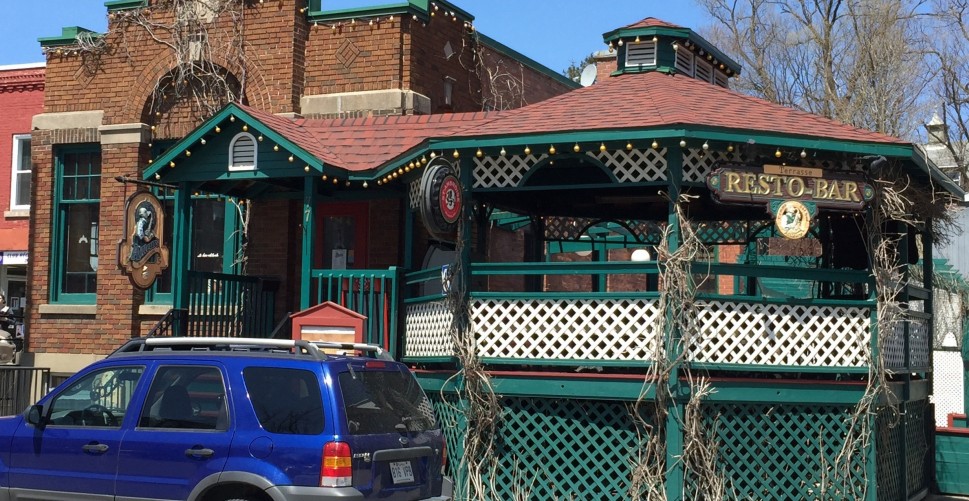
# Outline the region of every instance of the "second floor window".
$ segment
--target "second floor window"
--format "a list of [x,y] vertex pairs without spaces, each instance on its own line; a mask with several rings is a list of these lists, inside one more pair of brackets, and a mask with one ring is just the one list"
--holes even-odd
[[31,186],[31,137],[28,133],[23,135],[13,135],[11,189],[11,199],[10,210],[28,210],[30,206]]

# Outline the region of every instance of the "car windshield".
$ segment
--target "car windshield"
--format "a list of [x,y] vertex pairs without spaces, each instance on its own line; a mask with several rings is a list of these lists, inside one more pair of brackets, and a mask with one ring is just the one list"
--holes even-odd
[[436,427],[435,417],[430,403],[413,376],[409,372],[395,371],[351,371],[341,372],[338,378],[345,408],[349,433],[356,435],[400,432],[404,430],[413,432],[432,429]]

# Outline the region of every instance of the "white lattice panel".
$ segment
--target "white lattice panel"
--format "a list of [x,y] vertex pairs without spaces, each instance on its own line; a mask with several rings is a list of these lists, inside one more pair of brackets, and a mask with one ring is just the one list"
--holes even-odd
[[474,181],[474,188],[493,188],[518,186],[530,168],[549,156],[544,154],[490,156],[474,159],[475,165],[473,173]]
[[406,308],[404,357],[444,357],[453,356],[454,352],[453,344],[450,333],[450,327],[453,316],[449,311],[444,300],[409,305]]
[[737,163],[741,162],[741,157],[738,150],[732,152],[696,149],[691,148],[683,151],[683,177],[685,182],[705,182],[707,175],[711,172],[714,165],[718,162],[724,161]]
[[866,365],[865,351],[870,339],[870,311],[866,308],[765,304],[716,301],[698,304],[698,326],[701,332],[689,347],[688,354],[692,362],[762,365],[829,367],[862,367]]
[[650,148],[643,150],[638,149],[628,150],[611,150],[601,151],[597,149],[585,152],[589,156],[595,158],[609,168],[620,183],[657,181],[666,179],[667,165],[666,159],[667,149],[654,150]]
[[935,418],[936,426],[947,426],[947,416],[951,413],[964,413],[964,391],[963,362],[960,351],[946,351],[936,350],[934,354],[933,400],[935,405]]
[[532,299],[510,300],[473,300],[471,307],[471,318],[478,340],[479,356],[486,358],[585,361],[606,361],[610,360],[641,361],[651,360],[655,346],[658,309],[657,301],[637,300],[551,300]]

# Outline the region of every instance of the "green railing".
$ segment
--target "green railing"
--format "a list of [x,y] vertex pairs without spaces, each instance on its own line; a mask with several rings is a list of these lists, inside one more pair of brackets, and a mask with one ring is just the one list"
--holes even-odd
[[239,337],[267,337],[271,334],[274,324],[276,294],[279,283],[275,280],[257,277],[193,271],[187,273],[189,305],[187,318],[175,322],[183,326],[184,335],[191,336]]
[[398,268],[392,267],[387,270],[344,270],[316,269],[311,271],[311,288],[316,304],[330,301],[366,317],[364,328],[363,342],[378,344],[388,349],[397,346],[399,288]]

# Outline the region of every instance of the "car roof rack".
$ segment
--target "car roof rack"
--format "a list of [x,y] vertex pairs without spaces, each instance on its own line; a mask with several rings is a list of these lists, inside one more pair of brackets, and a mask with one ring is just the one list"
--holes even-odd
[[[381,346],[372,344],[282,339],[231,337],[160,337],[143,337],[132,339],[113,352],[110,356],[128,353],[152,351],[207,352],[247,352],[292,353],[298,355],[308,355],[323,361],[332,356],[349,356],[356,352],[382,360],[394,360]],[[328,353],[322,350],[343,350],[337,354]]]

